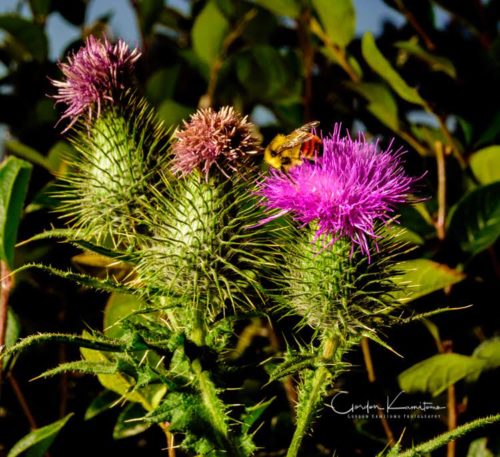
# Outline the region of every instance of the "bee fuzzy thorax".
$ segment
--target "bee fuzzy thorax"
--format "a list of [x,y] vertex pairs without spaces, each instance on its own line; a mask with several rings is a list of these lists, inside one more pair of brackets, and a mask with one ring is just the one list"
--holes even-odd
[[313,160],[317,154],[322,141],[318,136],[311,132],[320,123],[316,121],[302,126],[287,135],[279,134],[273,138],[264,151],[264,158],[268,165],[287,173],[290,169],[303,163],[303,159],[308,159]]

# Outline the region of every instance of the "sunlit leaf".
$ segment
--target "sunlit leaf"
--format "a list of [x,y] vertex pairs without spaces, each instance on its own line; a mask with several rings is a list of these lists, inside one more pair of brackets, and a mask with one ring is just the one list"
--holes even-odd
[[98,394],[92,401],[85,412],[84,419],[89,420],[104,412],[109,410],[117,401],[120,397],[115,393],[109,390],[104,390]]
[[104,331],[106,335],[111,338],[120,338],[123,334],[123,329],[119,324],[120,320],[128,316],[139,309],[141,305],[140,301],[136,296],[116,293],[112,293],[106,305],[104,315]]
[[14,157],[10,157],[0,165],[0,259],[6,262],[11,269],[13,266],[14,250],[16,239],[24,202],[28,187],[32,167],[29,163]]
[[500,235],[500,182],[496,182],[485,186],[481,186],[463,197],[451,211],[448,221],[448,236],[454,243],[458,244],[463,251],[471,255],[476,255],[493,244]]
[[32,431],[19,440],[10,450],[6,457],[16,457],[29,450],[29,457],[40,457],[44,456],[47,450],[51,445],[61,430],[66,424],[73,414],[72,413],[53,423]]
[[483,437],[475,440],[470,443],[469,447],[468,452],[466,457],[494,457],[494,454],[487,448],[488,438]]
[[401,289],[394,295],[401,301],[407,302],[440,290],[459,282],[465,278],[464,274],[443,264],[438,263],[430,260],[421,258],[399,262],[396,267],[403,273],[394,277],[393,280]]
[[442,347],[442,343],[439,329],[436,324],[434,324],[431,320],[427,319],[423,319],[422,322],[432,336],[436,344],[436,346],[440,351]]
[[456,78],[456,70],[451,60],[444,57],[434,55],[420,47],[416,42],[410,41],[400,41],[395,43],[395,46],[407,53],[421,60],[429,65],[432,70],[445,73],[452,78]]
[[401,373],[398,377],[399,384],[402,390],[409,393],[422,392],[430,393],[435,397],[445,390],[451,385],[484,368],[485,364],[484,362],[476,358],[454,353],[447,353],[445,354],[438,354],[418,363]]
[[257,404],[249,407],[246,407],[241,419],[242,423],[242,433],[248,433],[252,427],[270,405],[274,400],[272,397],[270,400],[263,402]]
[[369,102],[367,106],[368,111],[374,115],[377,119],[393,131],[398,132],[399,130],[399,126],[398,109],[397,104],[392,94],[384,84],[372,83],[359,83],[355,84],[349,84],[349,87],[360,94]]
[[56,174],[59,177],[64,175],[68,166],[68,162],[74,157],[75,151],[70,144],[64,141],[57,141],[51,148],[48,153],[47,157],[47,161],[51,168]]
[[486,340],[479,345],[473,352],[473,357],[480,359],[486,363],[486,368],[496,368],[500,367],[500,337],[490,339]]
[[[5,347],[7,348],[14,345],[17,341],[19,337],[21,329],[21,324],[19,319],[15,313],[8,307],[7,321],[5,337]],[[3,367],[6,367],[10,358],[8,356],[1,359],[0,364],[3,364]]]
[[146,415],[146,411],[139,405],[133,403],[126,406],[120,414],[115,425],[113,432],[113,439],[122,439],[134,436],[147,430],[153,424],[140,420],[140,419]]
[[410,87],[393,67],[389,61],[385,58],[376,45],[374,37],[370,32],[366,32],[363,36],[362,41],[362,50],[363,56],[372,69],[388,82],[394,91],[402,98],[407,101],[421,106],[426,107],[426,103],[420,96],[415,88]]
[[489,184],[496,181],[500,181],[500,145],[494,145],[479,150],[473,153],[470,157],[470,166],[474,174],[474,175],[481,184]]
[[355,35],[355,10],[351,0],[312,0],[312,4],[316,12],[325,31],[332,43],[341,47],[345,47],[351,42]]
[[[152,385],[142,389],[134,390],[135,384],[133,379],[126,375],[119,373],[117,374],[99,374],[97,377],[103,387],[118,394],[128,400],[133,402],[140,403],[145,409],[149,411],[155,408],[159,403],[167,390],[167,386],[163,385]],[[80,348],[81,353],[85,360],[92,362],[108,362],[110,357],[100,351],[84,348]]]
[[222,48],[223,42],[229,30],[229,24],[227,20],[217,7],[214,1],[209,1],[197,17],[194,23],[191,33],[194,51],[203,62],[210,65],[220,56]]

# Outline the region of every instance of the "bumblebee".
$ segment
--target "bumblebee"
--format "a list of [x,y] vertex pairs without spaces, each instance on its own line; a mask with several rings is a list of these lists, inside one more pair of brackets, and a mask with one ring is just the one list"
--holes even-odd
[[314,159],[323,141],[310,131],[319,125],[319,121],[313,121],[302,126],[287,135],[277,134],[264,150],[264,159],[271,167],[279,169],[287,173],[293,167],[303,164],[303,159]]

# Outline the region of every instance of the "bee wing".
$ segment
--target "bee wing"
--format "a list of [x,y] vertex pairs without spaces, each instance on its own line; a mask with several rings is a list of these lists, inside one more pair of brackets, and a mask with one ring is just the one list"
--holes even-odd
[[305,124],[297,129],[297,131],[302,131],[309,132],[314,128],[318,127],[320,123],[319,121],[312,121],[310,122]]
[[286,140],[279,147],[276,152],[279,154],[286,150],[291,149],[303,143],[311,138],[311,134],[310,130],[318,126],[321,123],[318,121],[312,121],[298,128],[288,135],[287,134]]
[[293,148],[307,141],[310,137],[310,133],[305,131],[303,132],[299,131],[295,131],[287,137],[287,140],[282,143],[277,150],[277,153],[282,153],[282,152]]

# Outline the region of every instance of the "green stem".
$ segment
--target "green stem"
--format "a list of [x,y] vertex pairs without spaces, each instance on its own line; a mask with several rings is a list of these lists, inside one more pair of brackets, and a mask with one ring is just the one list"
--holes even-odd
[[[331,377],[331,373],[325,365],[320,365],[315,371],[310,382],[306,381],[299,395],[297,413],[296,427],[286,457],[297,457],[304,437],[308,430],[320,405],[328,383]],[[324,362],[328,362],[334,359],[337,349],[337,342],[336,338],[332,337],[325,341],[322,348],[322,357]]]
[[194,293],[193,292],[194,299],[192,305],[193,314],[192,317],[192,323],[190,339],[198,346],[201,347],[205,345],[206,330],[205,321],[205,317],[206,309],[202,309],[202,308],[199,297],[200,294],[198,288],[199,274],[197,270],[194,271],[193,283]]
[[[210,423],[215,433],[219,445],[226,453],[227,457],[245,457],[243,453],[231,439],[227,422],[227,414],[225,406],[217,394],[217,390],[210,377],[209,373],[203,370],[202,365],[199,359],[195,359],[192,363],[192,369],[196,376],[201,397],[204,406],[210,418]],[[205,320],[206,310],[203,303],[200,303],[197,287],[199,275],[195,271],[194,278],[195,290],[194,292],[195,300],[192,305],[193,312],[191,333],[190,338],[197,346],[202,347],[205,345],[206,332],[206,324]]]
[[417,457],[428,454],[433,451],[445,445],[452,440],[457,439],[474,430],[500,421],[500,414],[489,416],[474,420],[436,437],[411,449],[395,454],[398,457]]
[[203,370],[199,359],[195,359],[192,364],[193,371],[196,375],[202,400],[210,418],[210,423],[214,430],[217,438],[218,444],[225,450],[227,457],[246,457],[243,453],[231,439],[227,422],[227,415],[222,401],[218,398],[216,389],[207,372]]

